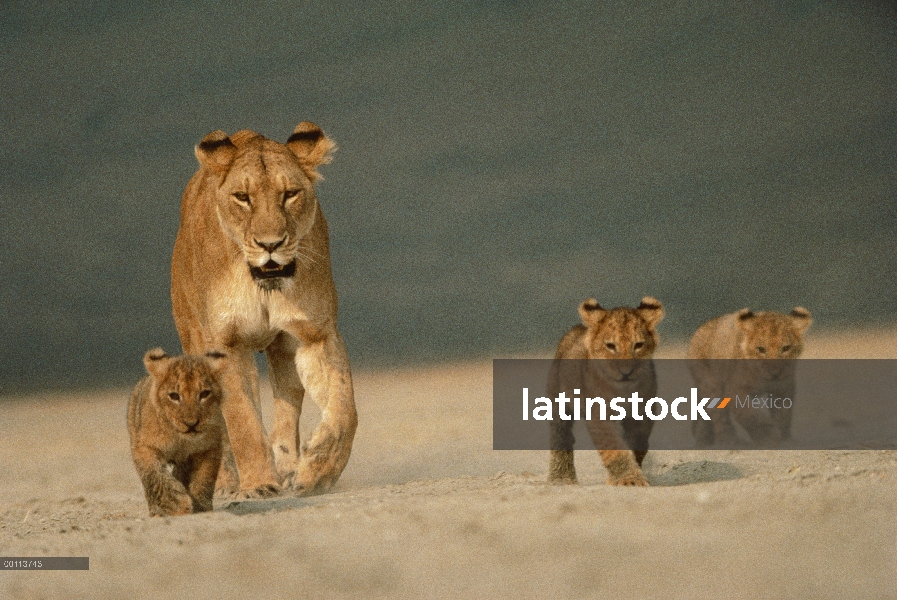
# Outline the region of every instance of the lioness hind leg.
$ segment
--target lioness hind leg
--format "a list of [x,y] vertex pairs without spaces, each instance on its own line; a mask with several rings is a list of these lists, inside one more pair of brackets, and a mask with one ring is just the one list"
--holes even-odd
[[270,437],[275,467],[283,485],[290,486],[299,467],[300,429],[300,419],[305,391],[300,380],[294,359],[298,343],[290,336],[282,332],[266,350],[274,398],[274,422]]
[[262,423],[258,400],[257,369],[252,352],[229,349],[227,353],[229,364],[222,377],[225,393],[222,405],[222,411],[226,425],[228,437],[239,476],[238,499],[269,497],[276,495],[280,489],[274,466],[273,455]]

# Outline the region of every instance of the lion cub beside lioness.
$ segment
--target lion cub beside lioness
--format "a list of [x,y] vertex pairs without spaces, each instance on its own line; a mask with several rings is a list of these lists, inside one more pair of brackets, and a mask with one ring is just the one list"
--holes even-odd
[[151,516],[179,515],[212,510],[212,500],[221,459],[224,424],[220,406],[222,395],[220,376],[226,355],[211,352],[203,356],[169,356],[158,348],[145,353],[144,363],[149,374],[137,384],[129,401],[127,419],[133,460],[143,485]]
[[[712,320],[701,326],[692,337],[688,351],[689,367],[701,395],[713,397],[793,399],[795,390],[794,363],[803,350],[803,335],[812,323],[810,312],[802,307],[796,307],[788,315],[771,311],[754,313],[747,308]],[[790,438],[791,406],[763,406],[758,409],[736,401],[730,410],[713,411],[713,421],[693,421],[693,431],[698,447],[706,447],[716,444],[729,445],[738,444],[733,421],[741,425],[754,442],[778,442]]]
[[[551,399],[561,393],[605,398],[609,403],[615,397],[630,397],[634,392],[649,400],[656,395],[657,381],[652,358],[660,340],[655,328],[664,316],[664,310],[660,302],[651,297],[644,297],[637,308],[616,308],[609,310],[602,308],[595,299],[586,300],[578,307],[583,324],[573,327],[560,341],[551,371],[547,392]],[[587,420],[588,431],[608,473],[608,483],[612,485],[647,486],[648,481],[640,468],[648,449],[648,440],[653,424],[651,419],[636,420],[628,416],[623,421]],[[554,482],[574,483],[577,479],[574,463],[572,420],[553,419],[551,423],[551,446],[548,480]]]

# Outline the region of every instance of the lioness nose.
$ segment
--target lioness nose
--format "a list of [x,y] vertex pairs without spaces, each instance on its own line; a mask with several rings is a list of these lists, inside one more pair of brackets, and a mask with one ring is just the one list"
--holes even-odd
[[275,250],[283,244],[286,238],[285,237],[275,241],[261,241],[257,239],[254,239],[255,243],[262,248],[269,252],[273,252]]

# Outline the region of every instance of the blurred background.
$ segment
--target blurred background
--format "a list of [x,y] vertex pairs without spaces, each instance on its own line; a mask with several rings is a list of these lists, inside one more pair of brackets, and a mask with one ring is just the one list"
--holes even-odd
[[4,2],[0,10],[0,394],[35,389],[132,383],[142,372],[141,355],[152,346],[180,349],[170,312],[169,267],[183,189],[197,166],[192,147],[210,130],[252,129],[283,142],[298,122],[312,119],[337,141],[340,148],[317,191],[330,225],[334,274],[340,296],[340,327],[356,369],[552,351],[562,333],[577,321],[576,304],[592,295],[606,306],[633,305],[644,295],[657,296],[668,309],[660,330],[664,340],[685,340],[703,320],[744,307],[786,311],[799,304],[812,310],[817,331],[897,323],[897,11],[893,2],[784,1],[556,2],[497,1],[413,2],[138,2]]

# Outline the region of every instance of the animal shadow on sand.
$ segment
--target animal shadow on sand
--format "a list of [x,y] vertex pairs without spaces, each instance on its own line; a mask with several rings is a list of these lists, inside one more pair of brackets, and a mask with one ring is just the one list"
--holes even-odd
[[738,479],[744,477],[743,473],[734,465],[727,463],[702,460],[677,464],[661,473],[647,476],[651,485],[661,487],[687,485],[691,484]]

